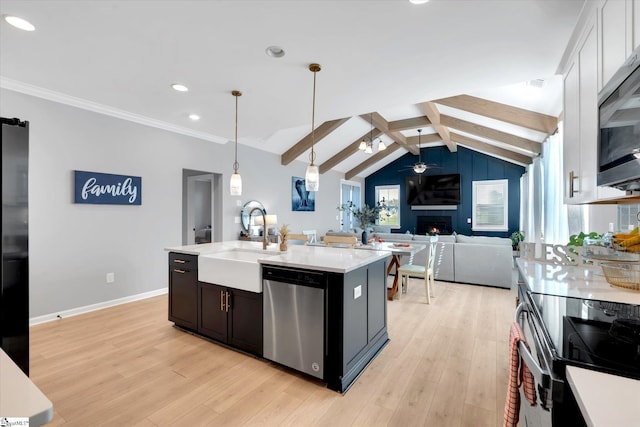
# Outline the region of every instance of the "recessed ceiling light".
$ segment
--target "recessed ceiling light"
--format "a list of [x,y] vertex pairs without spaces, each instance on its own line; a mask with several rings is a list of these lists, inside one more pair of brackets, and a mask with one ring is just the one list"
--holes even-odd
[[192,121],[196,121],[200,120],[200,116],[197,114],[190,114],[189,117]]
[[22,30],[29,31],[33,31],[35,30],[35,26],[29,22],[24,19],[15,16],[5,15],[4,18],[6,22],[15,27]]
[[271,57],[278,58],[282,58],[285,54],[285,53],[284,49],[278,46],[269,46],[266,50],[266,54]]
[[175,83],[170,86],[175,90],[181,92],[187,92],[189,89],[185,85],[177,83]]
[[410,3],[418,5],[427,3],[430,0],[409,0],[410,2]]

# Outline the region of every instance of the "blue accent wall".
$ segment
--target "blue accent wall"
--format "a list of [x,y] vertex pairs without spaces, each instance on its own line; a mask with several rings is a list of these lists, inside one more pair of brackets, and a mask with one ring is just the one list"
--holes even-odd
[[[459,146],[457,152],[451,152],[444,146],[422,148],[421,155],[424,162],[428,164],[437,164],[438,168],[429,170],[425,173],[434,175],[456,173],[461,174],[461,203],[457,206],[457,210],[425,210],[413,211],[410,206],[406,204],[406,192],[405,185],[406,177],[415,175],[409,167],[418,161],[418,156],[408,153],[371,175],[365,179],[365,203],[371,206],[375,203],[375,187],[382,185],[400,185],[401,211],[401,229],[391,231],[404,233],[408,231],[414,234],[418,216],[451,216],[453,230],[459,234],[471,235],[475,234],[490,236],[509,237],[511,233],[519,229],[520,189],[520,177],[526,172],[524,167],[508,162]],[[509,230],[505,232],[471,232],[471,224],[467,223],[467,218],[472,218],[472,181],[496,179],[508,179],[509,183],[508,205],[508,218]]]

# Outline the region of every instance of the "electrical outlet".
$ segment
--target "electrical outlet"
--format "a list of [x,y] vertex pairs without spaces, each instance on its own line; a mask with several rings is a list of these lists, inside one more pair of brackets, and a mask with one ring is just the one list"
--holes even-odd
[[111,272],[106,274],[106,283],[111,283],[115,282],[115,273]]
[[362,286],[360,285],[354,288],[354,300],[359,298],[361,296],[362,292]]
[[241,218],[239,216],[235,216],[237,217],[234,217],[234,222],[235,224],[239,224],[241,222]]
[[471,224],[472,220],[471,222],[471,218],[467,218],[467,223],[470,224]]

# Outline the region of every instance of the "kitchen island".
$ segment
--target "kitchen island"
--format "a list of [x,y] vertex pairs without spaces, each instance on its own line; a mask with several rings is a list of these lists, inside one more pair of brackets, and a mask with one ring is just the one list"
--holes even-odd
[[[164,248],[169,252],[169,319],[181,328],[240,350],[284,364],[322,379],[332,389],[344,393],[371,361],[388,342],[386,302],[386,268],[391,253],[384,251],[292,245],[287,252],[279,252],[275,244],[262,251],[261,243],[242,241],[225,242]],[[311,371],[286,363],[287,358],[274,357],[282,352],[264,352],[272,343],[274,334],[272,322],[274,306],[280,311],[290,309],[282,304],[274,305],[263,296],[263,274],[264,269],[294,272],[301,277],[300,283],[304,285],[305,277],[313,278],[314,286],[322,291],[322,296],[314,300],[314,309],[322,314],[319,326],[322,335],[316,341],[322,352],[321,360],[310,361]],[[299,307],[290,307],[294,311],[305,313]],[[263,325],[269,326],[268,334]]]

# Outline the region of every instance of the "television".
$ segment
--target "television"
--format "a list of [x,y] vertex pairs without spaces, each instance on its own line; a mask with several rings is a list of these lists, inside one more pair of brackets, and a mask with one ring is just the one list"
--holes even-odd
[[442,175],[433,175],[411,176],[406,178],[406,190],[407,204],[412,206],[427,205],[455,205],[460,204],[461,200],[460,183],[460,174],[444,174]]

